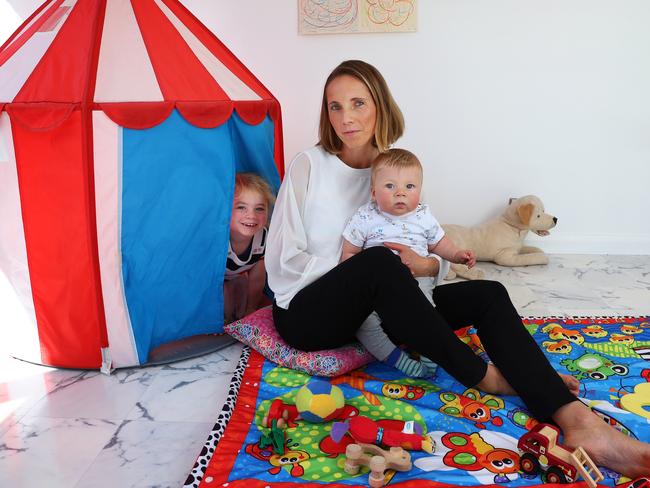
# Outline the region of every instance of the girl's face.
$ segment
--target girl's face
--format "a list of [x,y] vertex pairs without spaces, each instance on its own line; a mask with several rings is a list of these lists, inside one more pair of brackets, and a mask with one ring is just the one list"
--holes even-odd
[[372,192],[372,198],[377,204],[380,210],[389,214],[399,216],[415,210],[420,200],[421,187],[422,183],[422,171],[417,167],[411,167],[399,169],[392,167],[381,167],[376,171]]
[[266,199],[256,191],[245,188],[239,191],[235,196],[232,213],[230,227],[231,236],[243,238],[248,237],[252,238],[259,230],[263,228],[267,221],[268,215],[268,205]]
[[326,89],[326,96],[330,123],[345,147],[352,149],[366,148],[371,145],[374,138],[376,119],[376,106],[368,89],[363,82],[352,76],[342,75],[331,81]]

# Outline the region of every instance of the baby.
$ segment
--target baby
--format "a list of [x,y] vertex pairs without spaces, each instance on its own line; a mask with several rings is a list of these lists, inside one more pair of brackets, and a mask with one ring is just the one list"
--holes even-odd
[[267,233],[266,225],[274,198],[271,189],[264,179],[254,173],[237,173],[235,179],[235,188],[230,228],[230,236],[224,281],[224,319],[226,323],[236,320],[271,302],[263,294],[266,281],[264,258]]
[[[387,242],[405,244],[422,257],[435,254],[453,263],[464,264],[471,268],[476,262],[474,251],[458,249],[452,241],[446,237],[442,228],[430,212],[428,206],[420,202],[423,171],[421,164],[415,155],[403,149],[391,149],[378,156],[372,164],[371,183],[371,202],[363,206],[352,216],[343,232],[341,262],[369,247],[382,245]],[[433,376],[438,365],[422,355],[420,361],[416,361],[392,343],[381,327],[378,315],[373,312],[357,331],[357,338],[374,356],[411,376]],[[432,303],[433,277],[417,278],[420,288],[428,300]]]

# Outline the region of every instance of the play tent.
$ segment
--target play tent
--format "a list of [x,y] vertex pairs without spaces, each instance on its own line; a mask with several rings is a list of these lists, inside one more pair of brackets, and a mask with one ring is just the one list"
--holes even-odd
[[180,339],[223,331],[222,290],[235,171],[255,171],[277,189],[283,169],[281,114],[278,102],[253,74],[177,0],[48,0],[0,47],[0,267],[18,296],[24,312],[20,324],[2,319],[3,336],[17,338],[11,347],[17,357],[52,366],[108,369],[146,363],[151,349]]

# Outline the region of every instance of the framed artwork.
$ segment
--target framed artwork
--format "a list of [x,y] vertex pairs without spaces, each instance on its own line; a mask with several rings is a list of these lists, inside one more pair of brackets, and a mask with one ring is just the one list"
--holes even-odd
[[298,0],[299,33],[304,35],[323,34],[358,33],[368,33],[379,32],[383,33],[402,32],[415,32],[417,28],[417,0]]

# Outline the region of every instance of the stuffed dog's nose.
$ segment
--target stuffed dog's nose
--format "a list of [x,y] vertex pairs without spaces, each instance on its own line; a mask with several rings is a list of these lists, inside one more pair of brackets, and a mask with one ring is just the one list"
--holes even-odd
[[556,224],[558,219],[556,218],[558,217],[553,217],[553,221],[555,225]]

